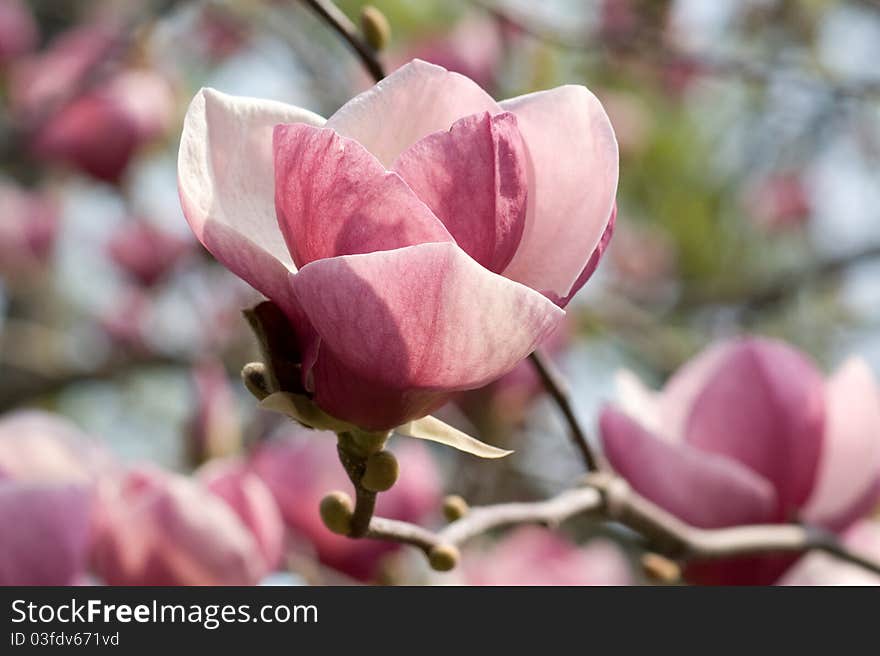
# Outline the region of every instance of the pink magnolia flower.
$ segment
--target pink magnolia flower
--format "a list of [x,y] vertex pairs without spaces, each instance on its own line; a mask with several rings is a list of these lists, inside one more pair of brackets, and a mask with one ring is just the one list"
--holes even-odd
[[795,228],[803,225],[810,217],[812,210],[812,202],[807,188],[802,177],[794,172],[770,176],[753,184],[746,194],[745,204],[753,220],[760,228],[770,231],[778,231]]
[[92,70],[111,50],[119,35],[104,26],[86,26],[64,33],[54,41],[46,52],[32,57],[18,65],[13,72],[10,94],[15,112],[26,123],[35,115],[39,118],[30,145],[34,155],[47,160],[61,161],[74,166],[99,179],[111,182],[118,181],[136,151],[165,132],[172,118],[174,106],[173,94],[167,80],[151,70],[129,69],[114,72],[97,84],[83,84]]
[[39,35],[37,26],[33,16],[27,5],[20,0],[0,0],[0,64],[4,64],[10,60],[26,53],[33,49],[37,43]]
[[[310,545],[321,562],[358,580],[372,580],[377,575],[381,559],[398,548],[393,544],[366,540],[352,540],[332,533],[324,525],[319,515],[319,502],[331,490],[351,490],[351,485],[338,460],[335,447],[336,437],[333,433],[298,432],[288,437],[269,441],[258,449],[250,461],[250,467],[268,486],[275,498],[286,524],[297,540]],[[440,508],[442,488],[437,469],[425,445],[412,439],[391,445],[400,465],[400,478],[392,488],[378,496],[377,513],[383,516],[414,522],[422,522]]]
[[59,226],[59,214],[55,203],[43,193],[27,190],[9,183],[0,182],[0,204],[3,214],[0,223],[0,275],[11,277],[26,276],[45,263],[52,253]]
[[0,473],[0,526],[2,530],[0,541],[0,586],[27,585],[73,585],[86,568],[90,535],[91,497],[88,488],[82,485],[22,482],[6,478]]
[[566,86],[497,103],[470,79],[424,62],[414,60],[345,105],[328,120],[299,108],[268,101],[230,97],[205,88],[192,101],[185,121],[179,159],[179,187],[183,210],[197,238],[226,266],[280,306],[290,318],[303,359],[303,384],[325,412],[370,430],[384,430],[430,413],[456,392],[479,387],[509,371],[560,323],[563,307],[589,276],[592,258],[612,217],[617,180],[617,145],[608,118],[596,98],[583,87]]
[[136,282],[141,286],[150,287],[156,284],[166,276],[189,250],[190,244],[178,235],[172,234],[145,220],[137,219],[121,227],[113,235],[107,245],[107,251],[111,259]]
[[193,413],[188,423],[187,434],[192,462],[199,463],[212,459],[231,455],[239,450],[242,440],[242,421],[238,406],[238,401],[222,362],[214,360],[206,360],[199,363],[193,370],[192,377],[194,396]]
[[[792,586],[844,586],[880,586],[880,576],[859,566],[845,562],[832,556],[819,552],[806,555],[781,578],[778,584]],[[880,525],[876,520],[870,521],[865,520],[858,523],[844,533],[841,539],[845,545],[856,552],[880,562]]]
[[[648,391],[632,376],[622,378],[624,411],[606,407],[600,421],[602,441],[611,464],[637,491],[690,524],[706,528],[786,521],[794,517],[841,531],[868,512],[877,500],[880,484],[880,394],[872,373],[860,359],[847,360],[827,382],[806,357],[783,343],[769,339],[749,338],[724,342],[709,349],[682,368],[660,392]],[[687,572],[692,581],[729,583],[772,583],[794,560],[787,557],[756,557],[729,562],[696,564]]]
[[3,528],[0,540],[0,585],[70,585],[78,582],[86,570],[91,539],[95,484],[99,476],[110,470],[112,463],[107,454],[71,423],[57,416],[38,411],[18,411],[0,418],[0,524]]
[[281,559],[284,539],[284,525],[282,516],[273,496],[267,485],[255,474],[249,470],[243,460],[231,458],[209,463],[198,471],[198,480],[210,491],[221,498],[232,508],[255,537],[265,560],[270,570],[279,564]]
[[464,551],[461,567],[461,583],[468,585],[491,586],[504,585],[525,586],[558,585],[581,586],[619,586],[632,585],[634,581],[628,560],[612,542],[602,539],[593,540],[584,547],[578,547],[556,533],[544,528],[526,526],[511,531],[491,547],[483,551]]
[[261,536],[252,532],[250,523],[225,501],[195,480],[145,465],[104,482],[100,489],[96,543],[92,553],[95,571],[109,585],[254,585],[272,569]]

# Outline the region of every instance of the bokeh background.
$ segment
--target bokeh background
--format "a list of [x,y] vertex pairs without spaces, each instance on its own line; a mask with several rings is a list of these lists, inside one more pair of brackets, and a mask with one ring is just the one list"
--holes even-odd
[[[93,582],[318,582],[382,581],[398,583],[641,582],[629,535],[575,521],[557,538],[538,528],[478,540],[455,575],[431,574],[415,553],[335,539],[319,523],[316,504],[325,492],[344,483],[331,436],[295,430],[286,420],[260,411],[239,382],[238,370],[258,355],[240,311],[259,297],[214,261],[193,239],[180,210],[176,186],[177,145],[186,104],[201,86],[297,104],[327,116],[372,82],[352,53],[302,2],[274,0],[0,0],[0,411],[7,420],[2,449],[34,427],[7,424],[27,407],[66,417],[123,471],[116,527],[136,545],[105,544],[90,556],[81,580]],[[416,56],[467,74],[499,99],[567,83],[585,84],[601,98],[617,132],[621,154],[618,230],[598,272],[570,307],[567,329],[546,346],[568,377],[577,414],[592,431],[601,403],[614,398],[615,372],[624,367],[657,385],[708,342],[744,331],[780,337],[810,353],[827,371],[854,352],[880,373],[880,5],[869,0],[577,0],[479,2],[374,0],[393,28],[382,60],[390,70]],[[529,369],[523,368],[488,388],[465,395],[440,413],[444,420],[516,454],[488,463],[424,445],[397,444],[405,478],[388,512],[436,526],[443,493],[458,493],[474,503],[541,498],[574,483],[583,471],[556,411]],[[245,469],[269,489],[284,521],[284,543],[276,566],[247,568],[226,553],[194,575],[179,559],[200,563],[213,528],[177,529],[206,488],[217,494]],[[182,486],[158,512],[149,504],[170,482]],[[254,532],[263,548],[278,536],[269,520]],[[338,5],[356,22],[363,3],[346,0]],[[125,565],[124,553],[147,550],[137,565]],[[171,544],[148,548],[163,531]]]

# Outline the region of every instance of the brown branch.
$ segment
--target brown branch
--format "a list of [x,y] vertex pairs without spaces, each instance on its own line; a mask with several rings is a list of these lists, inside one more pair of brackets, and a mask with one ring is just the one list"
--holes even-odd
[[377,83],[385,77],[385,71],[374,49],[361,37],[358,29],[336,5],[329,0],[303,0],[317,15],[342,37],[355,52],[363,65]]
[[577,515],[593,514],[604,521],[619,522],[645,538],[651,550],[678,561],[717,559],[759,554],[802,553],[812,550],[821,551],[880,575],[880,562],[850,550],[832,534],[814,527],[797,524],[750,525],[710,530],[690,526],[632,490],[623,479],[604,473],[590,477],[584,487],[566,491],[546,501],[527,503],[511,503],[473,508],[464,516],[437,533],[409,523],[378,517],[373,517],[366,537],[412,545],[428,554],[439,547],[457,547],[477,536],[499,527],[528,523],[555,525]]
[[552,361],[539,350],[535,350],[529,357],[530,360],[547,391],[552,397],[562,413],[568,426],[571,439],[581,456],[588,471],[596,473],[599,469],[598,462],[592,451],[585,433],[574,412],[565,383]]

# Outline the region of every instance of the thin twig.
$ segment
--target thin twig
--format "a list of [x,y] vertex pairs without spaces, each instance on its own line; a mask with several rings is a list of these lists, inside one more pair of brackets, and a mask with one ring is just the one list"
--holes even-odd
[[573,410],[567,389],[567,386],[551,361],[539,350],[535,350],[529,357],[544,386],[561,411],[567,423],[572,441],[580,453],[588,472],[599,472],[598,462],[592,451],[585,433]]
[[385,78],[385,70],[373,48],[362,39],[357,28],[335,4],[329,0],[303,0],[312,10],[344,39],[355,52],[363,65],[377,83]]
[[618,522],[643,536],[653,550],[678,561],[719,559],[758,554],[803,553],[813,550],[821,551],[880,575],[880,562],[853,551],[841,543],[834,535],[814,527],[797,524],[750,525],[710,530],[690,526],[632,490],[621,478],[604,473],[590,478],[586,486],[564,492],[548,500],[530,503],[511,503],[473,508],[464,516],[437,533],[409,523],[378,517],[373,517],[367,537],[412,545],[427,553],[443,544],[457,547],[477,536],[499,527],[529,523],[554,525],[577,515],[593,514],[605,521]]

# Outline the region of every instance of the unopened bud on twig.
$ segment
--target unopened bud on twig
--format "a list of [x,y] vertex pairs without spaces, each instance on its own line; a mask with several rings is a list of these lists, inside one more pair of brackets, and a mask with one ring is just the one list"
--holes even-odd
[[681,568],[677,563],[665,557],[655,553],[647,552],[641,558],[641,563],[644,573],[653,581],[666,584],[678,583],[681,579]]
[[364,37],[367,42],[374,50],[378,52],[386,48],[390,40],[391,34],[391,28],[389,22],[383,13],[378,9],[371,5],[367,5],[362,8],[360,16],[361,29]]
[[469,505],[460,495],[449,495],[444,499],[443,506],[443,513],[447,520],[451,522],[455,521],[465,516],[469,510]]
[[373,492],[383,492],[391,488],[397,480],[399,473],[399,465],[397,459],[391,451],[383,450],[369,456],[366,461],[365,471],[361,481],[363,487]]
[[264,363],[260,362],[247,363],[242,369],[241,374],[242,379],[246,387],[251,394],[259,400],[262,400],[272,393],[269,374]]
[[342,535],[348,535],[354,510],[353,503],[349,495],[341,491],[332,491],[323,498],[320,503],[320,515],[326,527],[333,532]]
[[448,544],[442,544],[432,547],[428,554],[429,565],[436,571],[450,571],[456,567],[460,558],[460,552],[454,545]]

